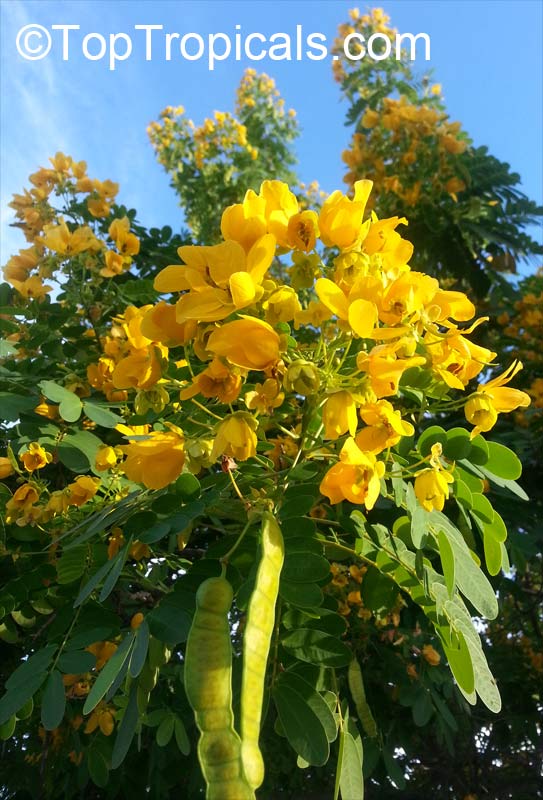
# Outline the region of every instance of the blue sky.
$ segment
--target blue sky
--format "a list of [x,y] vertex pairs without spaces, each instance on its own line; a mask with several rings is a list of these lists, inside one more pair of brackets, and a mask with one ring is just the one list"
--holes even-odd
[[[214,111],[232,109],[235,89],[244,69],[250,65],[273,76],[289,107],[295,107],[303,132],[298,144],[299,170],[302,181],[317,180],[326,191],[343,187],[341,153],[351,136],[343,123],[346,106],[340,103],[338,88],[332,78],[330,61],[255,62],[227,60],[210,73],[206,62],[166,61],[157,47],[150,62],[143,57],[143,32],[134,32],[135,24],[162,24],[165,32],[234,33],[238,24],[243,34],[285,32],[294,36],[296,25],[302,25],[304,33],[322,32],[330,42],[352,6],[365,9],[367,4],[337,0],[188,0],[184,2],[115,2],[111,0],[68,2],[1,0],[1,240],[1,264],[25,241],[20,233],[8,227],[12,217],[7,205],[12,195],[27,184],[27,176],[58,150],[88,162],[90,176],[121,182],[119,201],[138,209],[139,220],[147,226],[168,224],[179,230],[182,218],[166,174],[156,162],[146,134],[146,127],[166,105],[183,105],[197,124]],[[541,41],[543,3],[539,0],[395,0],[371,5],[382,5],[400,32],[427,33],[431,39],[431,62],[435,81],[441,82],[451,118],[460,120],[477,145],[486,144],[495,156],[510,163],[521,176],[524,190],[530,197],[542,202],[543,63]],[[61,31],[52,31],[53,47],[46,59],[30,61],[18,54],[15,43],[19,28],[29,24],[79,24],[81,29],[70,36],[69,62],[61,60]],[[81,38],[90,32],[109,33],[126,32],[134,38],[133,55],[110,72],[107,60],[89,61],[81,53]]]

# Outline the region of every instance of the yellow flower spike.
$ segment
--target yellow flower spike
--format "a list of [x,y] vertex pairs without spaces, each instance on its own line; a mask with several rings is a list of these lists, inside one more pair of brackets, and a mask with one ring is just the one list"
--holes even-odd
[[279,359],[279,352],[280,340],[279,336],[268,323],[253,317],[242,315],[241,319],[226,323],[210,335],[207,345],[208,350],[216,355],[224,357],[233,365],[249,370],[267,370],[276,364]]
[[353,201],[338,190],[332,193],[324,202],[320,213],[318,223],[320,231],[320,238],[327,247],[337,246],[340,250],[348,250],[360,245],[365,238],[370,226],[369,221],[363,225],[362,222],[367,202],[373,185],[372,181],[362,180],[356,182],[354,186],[355,190]]
[[346,390],[341,390],[328,396],[324,405],[322,418],[324,426],[324,438],[334,440],[348,432],[354,437],[357,426],[357,410],[355,401],[351,393]]
[[245,461],[256,454],[257,437],[256,432],[258,424],[255,418],[247,412],[237,412],[227,416],[218,426],[210,460],[214,461],[221,455],[233,458],[238,461]]
[[467,421],[475,426],[469,438],[473,438],[481,431],[485,432],[491,429],[496,422],[499,413],[507,413],[519,408],[527,408],[531,402],[531,398],[526,392],[505,386],[523,367],[522,363],[517,360],[500,375],[484,384],[479,384],[477,392],[468,398],[464,410]]
[[173,429],[166,432],[160,432],[154,431],[148,434],[146,439],[138,441],[131,441],[128,445],[124,445],[119,448],[127,457],[121,467],[128,478],[136,483],[143,483],[148,489],[161,489],[176,480],[182,472],[185,460],[184,443],[184,438],[180,429]]
[[365,453],[358,448],[353,438],[348,438],[345,443],[340,453],[340,462],[334,465],[325,475],[320,486],[320,493],[329,498],[332,504],[347,500],[355,504],[364,504],[369,511],[373,508],[380,492],[380,479],[384,476],[385,468],[384,463],[376,460],[375,456],[371,453]]
[[43,449],[44,448],[36,442],[33,442],[28,445],[28,450],[21,455],[19,455],[26,471],[31,473],[34,471],[42,468],[52,461],[52,455]]

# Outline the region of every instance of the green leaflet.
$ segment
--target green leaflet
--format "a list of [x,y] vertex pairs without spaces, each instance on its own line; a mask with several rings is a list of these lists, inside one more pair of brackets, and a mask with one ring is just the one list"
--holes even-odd
[[[372,526],[372,538],[366,530],[359,529],[363,536],[358,543],[359,552],[376,563],[379,569],[392,580],[418,604],[433,623],[442,641],[445,651],[450,657],[450,666],[461,690],[468,701],[474,704],[476,693],[489,709],[497,713],[502,706],[496,683],[488,667],[479,636],[468,611],[458,591],[450,598],[444,578],[431,567],[428,562],[423,562],[421,578],[416,575],[416,554],[409,551],[403,542],[390,534],[383,525]],[[490,585],[485,577],[472,562],[486,584]]]

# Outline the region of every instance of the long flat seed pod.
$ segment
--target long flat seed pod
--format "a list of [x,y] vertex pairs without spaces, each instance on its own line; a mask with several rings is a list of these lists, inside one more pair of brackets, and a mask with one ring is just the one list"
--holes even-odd
[[233,597],[232,587],[224,577],[209,578],[200,585],[196,597],[196,610],[187,642],[185,655],[184,680],[186,695],[195,715],[196,723],[200,731],[198,746],[198,756],[207,787],[206,800],[254,800],[254,794],[244,778],[241,757],[241,741],[235,729],[232,707],[232,651],[228,615]]
[[355,704],[358,716],[366,735],[373,738],[377,736],[377,727],[370,708],[367,702],[361,669],[357,659],[353,659],[349,664],[348,673],[348,680],[349,688]]
[[255,587],[249,602],[243,644],[243,665],[241,707],[242,760],[246,778],[250,786],[255,789],[261,785],[264,778],[264,764],[259,745],[259,740],[266,670],[275,617],[275,607],[278,595],[280,575],[284,559],[284,544],[280,527],[271,513],[265,512],[262,522],[262,553],[256,577]]

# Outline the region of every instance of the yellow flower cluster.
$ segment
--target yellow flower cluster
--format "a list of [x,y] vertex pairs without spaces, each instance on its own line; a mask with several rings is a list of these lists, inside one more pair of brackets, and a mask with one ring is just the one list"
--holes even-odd
[[[358,132],[353,135],[349,149],[343,152],[342,157],[349,169],[344,178],[345,182],[352,185],[360,175],[369,177],[386,192],[392,192],[409,206],[417,205],[422,193],[447,193],[457,200],[457,194],[466,188],[465,182],[457,176],[458,168],[455,157],[466,151],[468,141],[461,137],[460,123],[448,121],[446,113],[424,103],[415,105],[402,96],[400,99],[384,98],[381,108],[375,110],[367,109],[361,120],[365,133]],[[432,169],[424,170],[424,165],[432,157]],[[394,159],[386,158],[385,153],[395,152]]]
[[[354,8],[349,11],[349,22],[340,24],[338,28],[338,35],[334,43],[333,53],[339,57],[333,60],[332,65],[335,80],[341,83],[347,75],[345,65],[343,47],[346,37],[354,33],[379,33],[385,35],[392,41],[398,31],[389,26],[390,18],[382,8],[371,9],[368,14],[360,14],[359,8]],[[354,40],[350,47],[353,57],[361,53],[361,44]]]
[[[79,255],[82,267],[98,280],[99,276],[112,277],[126,270],[132,262],[132,256],[139,252],[139,240],[130,230],[130,222],[127,217],[114,220],[109,227],[109,237],[117,249],[109,249],[93,227],[77,222],[68,222],[53,204],[53,196],[68,197],[71,204],[84,202],[79,195],[85,195],[88,214],[96,219],[108,217],[111,212],[111,205],[118,192],[119,185],[109,180],[101,181],[88,177],[86,162],[74,162],[71,157],[59,152],[51,160],[52,168],[42,168],[29,177],[33,187],[20,195],[15,195],[10,205],[15,211],[18,224],[31,246],[20,250],[18,254],[10,258],[3,270],[4,278],[25,299],[42,299],[54,289],[43,282],[49,279],[68,262],[73,270],[73,259]],[[70,212],[73,219],[79,218]]]
[[[295,444],[294,459],[300,448],[317,458],[333,460],[319,487],[332,504],[346,500],[372,509],[382,489],[388,450],[415,431],[398,400],[404,374],[426,374],[439,395],[462,390],[493,361],[495,353],[470,341],[469,336],[482,320],[466,325],[475,315],[475,307],[463,292],[442,289],[436,279],[410,269],[408,262],[414,249],[396,230],[407,221],[397,217],[381,220],[366,211],[372,181],[358,181],[352,199],[337,191],[326,199],[319,211],[303,210],[287,185],[278,181],[264,181],[258,193],[249,189],[243,201],[224,209],[221,227],[224,240],[215,246],[183,246],[178,251],[182,263],[165,267],[154,280],[160,294],[176,296],[173,303],[161,299],[155,306],[129,307],[103,341],[104,357],[89,369],[89,383],[106,393],[135,390],[136,412],[165,409],[177,388],[180,400],[170,405],[182,420],[190,416],[190,408],[197,406],[212,417],[201,439],[190,439],[172,422],[136,437],[127,429],[129,443],[118,449],[127,457],[121,465],[111,453],[111,468],[123,471],[132,480],[155,490],[173,482],[186,466],[197,471],[216,462],[245,461],[256,455],[259,441],[278,442],[272,421],[277,413],[293,424],[287,432]],[[524,392],[504,387],[522,366],[516,362],[500,376],[481,384],[464,400],[466,418],[474,427],[472,435],[491,429],[500,413],[526,406],[530,399]],[[450,469],[436,445],[425,468],[413,473],[416,494],[425,509],[442,509],[452,481]],[[321,420],[320,435],[326,446],[304,440],[299,431],[301,397],[307,399]],[[167,378],[169,350],[181,346],[194,367],[190,381]],[[277,266],[287,253],[292,260],[290,274]],[[280,464],[284,443],[274,456]],[[105,453],[102,468],[110,468]]]
[[[350,12],[350,22],[340,26],[334,49],[337,58],[333,63],[334,74],[353,103],[366,101],[349,147],[341,156],[348,168],[344,180],[350,187],[361,177],[372,179],[378,188],[376,202],[382,204],[387,194],[394,196],[396,204],[401,200],[401,207],[415,207],[422,197],[428,203],[447,194],[456,202],[460,193],[466,189],[466,171],[459,162],[459,157],[468,148],[468,141],[458,122],[450,122],[443,106],[440,84],[430,85],[425,77],[421,91],[415,89],[414,80],[407,97],[410,69],[387,60],[375,62],[368,59],[345,61],[342,42],[351,34],[358,34],[367,42],[373,35],[386,36],[393,42],[398,32],[389,26],[390,19],[379,7],[362,16],[356,8]],[[363,46],[353,39],[350,46],[351,50]],[[383,86],[389,95],[374,90],[376,85]],[[362,87],[354,93],[353,86]]]

